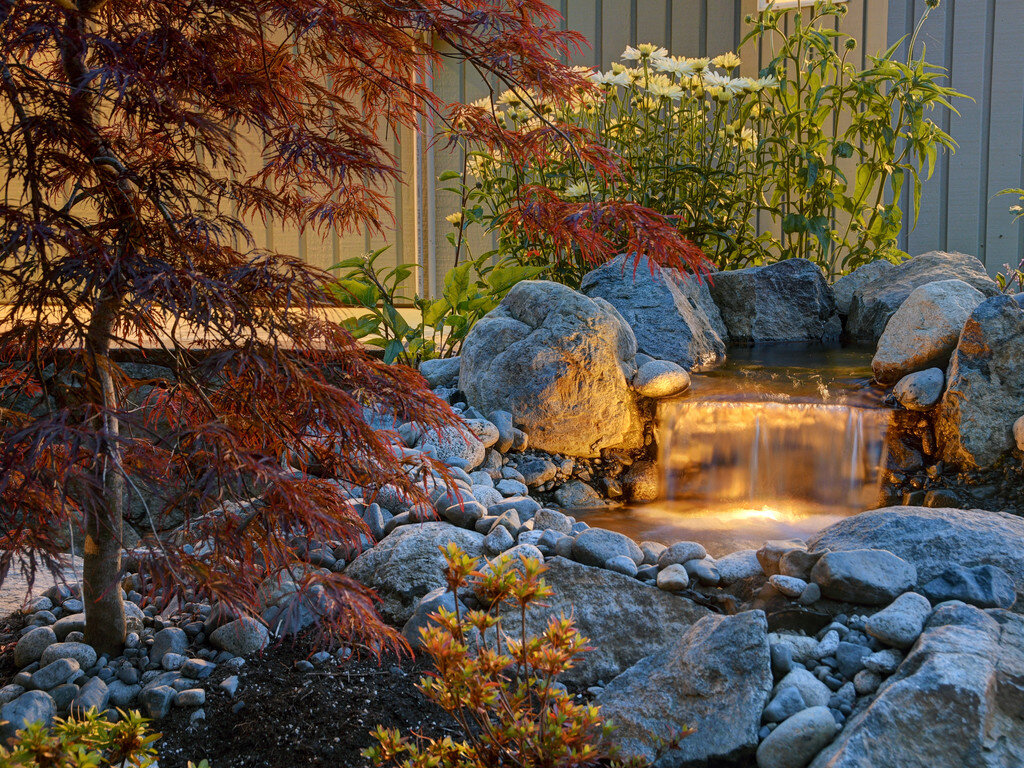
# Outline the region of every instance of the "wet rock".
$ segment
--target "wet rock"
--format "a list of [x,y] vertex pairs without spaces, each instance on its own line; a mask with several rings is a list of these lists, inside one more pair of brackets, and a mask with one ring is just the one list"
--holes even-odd
[[644,659],[611,681],[595,699],[604,716],[619,724],[615,739],[621,747],[623,757],[653,760],[658,754],[658,742],[685,726],[697,728],[694,734],[681,741],[678,749],[668,752],[657,764],[666,768],[742,759],[752,753],[757,745],[761,715],[771,688],[766,622],[763,613],[756,611],[729,617],[709,616],[696,623],[668,648]]
[[985,295],[962,280],[953,279],[931,282],[914,289],[889,320],[880,338],[872,363],[872,370],[877,380],[885,385],[895,383],[907,374],[935,367],[944,368],[957,345],[962,329],[975,308],[985,300]]
[[659,268],[643,256],[638,260],[619,256],[584,276],[581,285],[582,293],[592,297],[600,297],[608,301],[632,328],[639,351],[656,359],[672,361],[687,370],[701,370],[713,367],[724,361],[726,353],[724,341],[715,329],[716,321],[721,326],[721,318],[710,296],[707,282],[668,268]]
[[632,501],[645,503],[657,500],[660,496],[661,490],[661,474],[655,462],[651,461],[637,461],[627,470],[623,478],[626,492]]
[[639,367],[631,382],[634,389],[641,396],[654,399],[660,399],[674,396],[683,392],[690,387],[690,376],[684,368],[674,362],[656,359],[648,362]]
[[715,273],[711,291],[733,343],[756,343],[790,341],[828,341],[838,339],[841,329],[833,293],[819,267],[809,260],[794,258],[767,265]]
[[460,385],[469,403],[485,414],[498,409],[510,412],[518,426],[530,435],[530,445],[540,450],[577,456],[597,456],[604,447],[637,448],[642,440],[640,413],[627,380],[633,376],[636,342],[632,330],[610,304],[599,298],[593,300],[562,285],[543,281],[523,281],[513,287],[499,305],[472,328],[463,345]]

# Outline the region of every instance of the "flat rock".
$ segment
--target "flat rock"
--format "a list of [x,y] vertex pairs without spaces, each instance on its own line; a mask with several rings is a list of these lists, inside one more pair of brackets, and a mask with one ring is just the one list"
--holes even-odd
[[946,390],[938,410],[935,429],[942,458],[953,465],[966,469],[990,466],[1016,447],[1013,432],[1014,421],[1024,412],[1024,310],[1011,296],[998,296],[982,302],[967,320],[948,369]]
[[820,268],[809,260],[794,258],[767,265],[714,273],[711,294],[718,306],[732,342],[741,344],[775,342],[819,342],[837,340],[841,332],[841,323],[837,313],[834,295]]
[[726,345],[714,326],[721,325],[721,318],[710,296],[707,281],[680,273],[676,270],[653,265],[645,256],[637,260],[620,255],[584,276],[580,289],[587,296],[604,298],[615,308],[632,329],[636,339],[638,351],[657,359],[675,362],[686,370],[704,370],[720,364],[726,359]]
[[1024,603],[1020,598],[1024,592],[1024,519],[1007,513],[972,510],[898,506],[871,510],[842,520],[816,534],[809,542],[811,549],[849,550],[854,549],[885,549],[913,564],[918,571],[918,584],[926,584],[951,565],[960,565],[968,568],[988,564],[999,567],[1009,575],[1015,586],[1018,598],[1016,605],[1018,610]]
[[565,286],[545,281],[522,281],[512,288],[498,306],[473,326],[463,344],[459,385],[469,403],[483,413],[499,410],[510,412],[517,426],[528,434],[530,446],[544,451],[579,456],[597,456],[603,448],[639,448],[642,438],[640,413],[628,382],[635,370],[636,339],[630,327],[610,304],[600,297],[591,299]]
[[730,616],[707,616],[688,629],[668,648],[643,659],[610,682],[596,698],[603,715],[619,725],[614,735],[624,758],[654,759],[658,753],[658,739],[667,739],[685,727],[697,728],[695,733],[681,741],[678,749],[668,753],[656,764],[664,768],[701,764],[715,760],[738,760],[755,752],[761,715],[772,686],[765,615],[758,610]]
[[846,335],[855,342],[876,343],[882,335],[889,320],[915,288],[935,281],[958,279],[967,283],[987,297],[999,295],[999,288],[987,273],[983,264],[976,257],[964,254],[932,251],[907,260],[858,287],[853,293],[846,325]]
[[482,557],[484,536],[480,533],[459,528],[443,522],[429,522],[403,526],[392,532],[375,547],[360,554],[346,569],[346,575],[375,590],[381,599],[379,610],[385,619],[401,626],[411,617],[416,602],[430,591],[446,585],[444,576],[446,564],[441,549],[453,542],[472,557]]
[[917,572],[913,565],[890,552],[883,550],[864,549],[825,553],[811,571],[811,580],[821,588],[822,595],[833,599],[869,605],[885,605],[914,586],[917,581]]
[[907,374],[934,367],[945,368],[957,344],[964,326],[974,309],[986,299],[985,295],[962,280],[952,279],[927,283],[914,289],[889,320],[879,340],[871,365],[876,379],[883,384],[893,384]]
[[892,677],[882,683],[873,702],[850,719],[837,739],[816,758],[811,768],[864,768],[868,766],[898,766],[902,768],[1005,768],[1019,764],[1024,750],[1024,729],[1020,719],[1024,673],[1024,617],[999,610],[985,611],[956,602],[937,607],[914,649]]
[[[711,612],[686,598],[652,588],[631,577],[611,571],[587,566],[561,557],[551,557],[546,560],[547,570],[543,576],[555,593],[544,600],[545,606],[534,606],[527,612],[527,632],[537,635],[544,631],[551,615],[572,616],[580,633],[587,638],[593,649],[580,657],[576,666],[559,677],[564,681],[586,686],[610,680],[646,656],[672,647],[690,627]],[[521,632],[522,624],[517,609],[508,607],[502,615],[504,630],[515,637]]]

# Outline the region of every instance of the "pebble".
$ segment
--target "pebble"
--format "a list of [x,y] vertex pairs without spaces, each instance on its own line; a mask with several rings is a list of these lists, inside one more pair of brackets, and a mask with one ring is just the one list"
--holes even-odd
[[878,688],[882,681],[881,676],[876,672],[866,669],[858,673],[853,680],[854,687],[858,695],[866,695],[873,694]]
[[834,630],[829,630],[818,643],[814,653],[816,658],[821,659],[834,654],[839,646],[840,640],[839,633]]
[[689,577],[685,569],[681,563],[672,563],[661,569],[658,574],[657,579],[657,585],[660,589],[671,592],[676,592],[686,590],[689,585]]
[[666,548],[661,554],[658,559],[658,563],[659,567],[664,569],[668,566],[675,564],[681,565],[692,560],[701,560],[705,558],[707,554],[706,550],[703,545],[696,542],[686,541],[680,541]]
[[766,723],[773,722],[781,722],[808,707],[799,690],[795,687],[790,686],[779,691],[765,708],[762,714],[762,721]]
[[650,541],[641,541],[640,547],[644,557],[643,561],[643,565],[657,565],[660,556],[668,547],[660,542]]
[[683,566],[692,580],[696,580],[699,583],[706,586],[717,586],[721,580],[720,576],[713,563],[705,559],[686,561]]
[[872,653],[864,658],[864,664],[865,668],[880,675],[890,675],[894,673],[902,662],[904,656],[899,650],[890,648]]
[[911,647],[922,633],[924,625],[932,610],[931,604],[927,598],[916,593],[909,592],[900,596],[888,606],[867,619],[865,626],[868,635],[890,646],[903,649]]
[[490,531],[484,538],[483,542],[486,552],[492,555],[496,555],[501,553],[515,545],[515,540],[512,533],[505,527],[500,525],[494,525]]
[[187,660],[187,657],[179,653],[167,652],[162,655],[159,660],[160,666],[167,671],[175,671],[181,669]]
[[623,574],[632,577],[636,577],[638,570],[637,565],[632,558],[626,555],[618,555],[608,559],[604,564],[605,569]]
[[796,598],[800,597],[809,584],[804,580],[800,578],[778,574],[770,576],[769,581],[779,592],[788,597],[792,598]]
[[864,659],[872,653],[866,646],[845,642],[840,642],[836,651],[837,671],[845,678],[849,680],[865,667]]
[[792,646],[784,643],[775,643],[770,646],[770,651],[771,667],[773,675],[776,679],[780,679],[790,672],[793,668]]
[[308,660],[299,660],[295,662],[294,666],[297,671],[304,672],[310,672],[315,669],[314,665]]
[[191,688],[177,692],[175,699],[175,705],[182,707],[192,707],[201,706],[205,703],[206,697],[206,693],[204,689],[200,688]]
[[174,688],[168,685],[160,685],[143,689],[139,695],[138,701],[143,714],[150,719],[161,719],[167,715],[177,694]]
[[793,687],[799,690],[806,704],[811,707],[821,707],[826,706],[832,694],[828,687],[811,673],[803,669],[793,669],[773,688],[773,695],[788,687]]
[[239,685],[239,679],[237,675],[231,675],[219,683],[218,687],[230,698],[234,698],[234,697]]

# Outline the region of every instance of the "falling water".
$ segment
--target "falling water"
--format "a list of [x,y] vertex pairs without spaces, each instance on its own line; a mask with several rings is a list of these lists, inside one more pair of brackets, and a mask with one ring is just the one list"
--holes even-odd
[[695,377],[693,391],[681,399],[661,403],[658,413],[662,499],[653,503],[587,516],[587,522],[621,531],[636,538],[672,542],[683,538],[701,541],[713,555],[759,545],[768,538],[805,538],[838,519],[877,506],[885,439],[891,416],[870,384],[870,369],[855,354],[843,352],[842,366],[800,359],[800,365],[742,361],[710,376]]

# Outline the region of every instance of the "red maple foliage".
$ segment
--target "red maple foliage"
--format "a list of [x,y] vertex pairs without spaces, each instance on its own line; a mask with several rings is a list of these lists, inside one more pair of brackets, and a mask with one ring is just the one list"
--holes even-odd
[[[372,593],[340,574],[304,570],[303,536],[353,545],[365,530],[345,491],[393,486],[421,493],[366,416],[374,411],[440,428],[456,418],[413,371],[372,361],[329,317],[335,303],[323,286],[330,276],[298,260],[257,246],[246,222],[269,220],[313,230],[384,227],[387,184],[399,182],[398,166],[383,139],[423,117],[452,120],[512,152],[530,150],[492,124],[465,120],[427,88],[426,67],[445,63],[436,43],[495,79],[555,97],[586,86],[579,73],[561,63],[583,40],[559,29],[557,13],[535,0],[0,0],[0,177],[6,188],[0,207],[0,285],[7,301],[0,313],[0,581],[12,568],[56,567],[62,555],[60,530],[83,527],[86,640],[103,653],[118,652],[126,632],[121,594],[123,522],[133,498],[154,518],[176,509],[196,547],[150,537],[138,552],[148,591],[167,600],[195,594],[246,611],[258,605],[257,588],[266,575],[288,568],[300,585],[295,604],[322,608],[324,632],[371,642],[397,638],[375,615]],[[560,242],[603,252],[613,229],[666,263],[696,262],[684,243],[653,214],[629,206],[573,207],[530,192],[516,215],[524,228],[542,228]],[[161,366],[131,377],[126,351]],[[262,150],[260,168],[245,167],[247,140]],[[259,498],[251,505],[224,504],[225,500]]]

